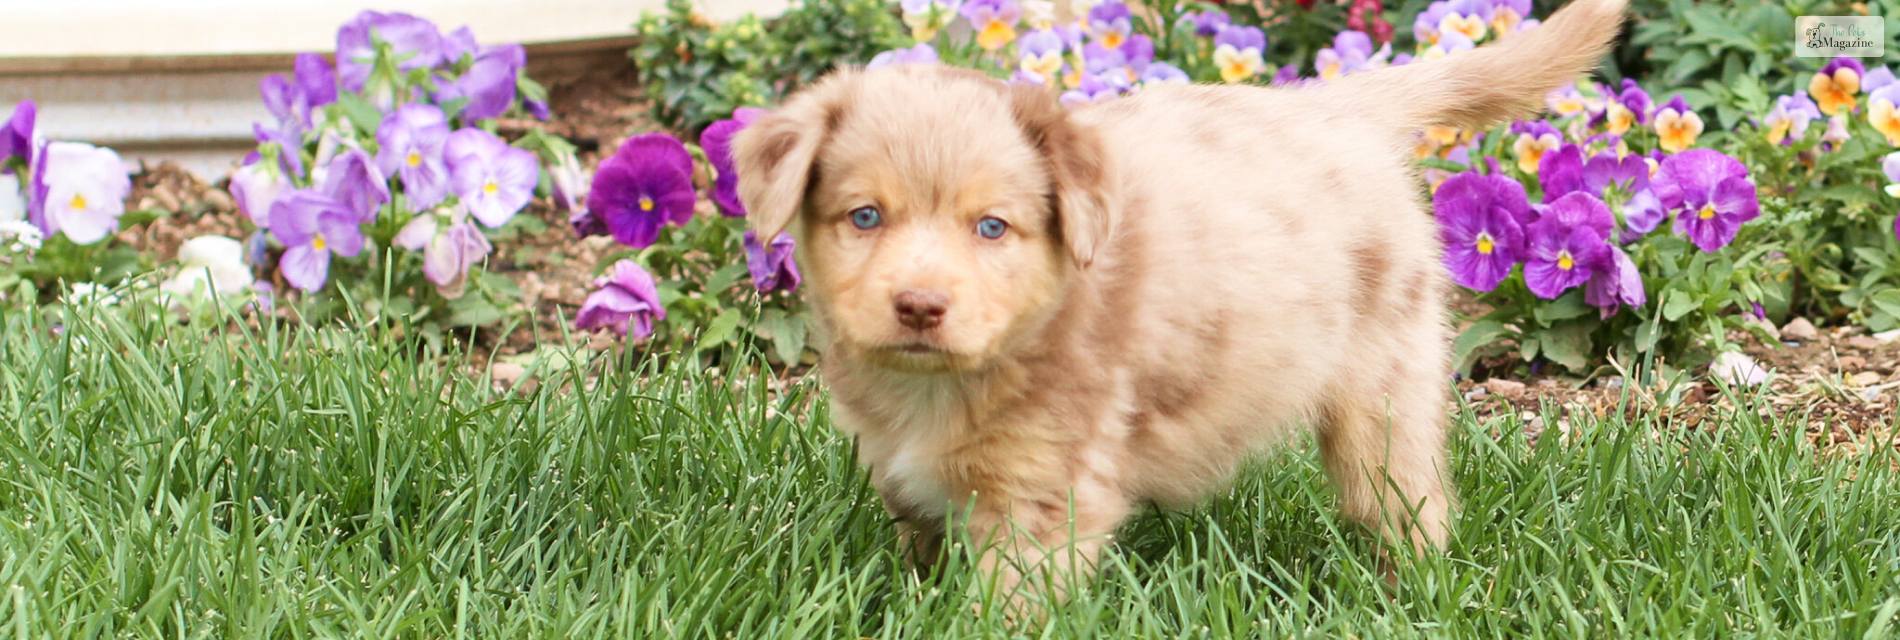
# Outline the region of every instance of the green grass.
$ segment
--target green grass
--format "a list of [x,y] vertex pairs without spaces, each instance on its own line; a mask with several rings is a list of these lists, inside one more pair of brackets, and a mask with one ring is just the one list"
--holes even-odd
[[[898,566],[893,532],[812,385],[768,396],[753,378],[633,367],[633,357],[605,358],[549,374],[535,393],[500,393],[375,328],[215,333],[83,314],[64,318],[65,332],[16,312],[0,324],[0,637],[528,637],[532,636],[935,637],[1009,635],[995,614],[972,614],[982,590],[964,569],[921,580]],[[1448,554],[1402,565],[1396,588],[1384,585],[1371,541],[1341,524],[1310,449],[1295,449],[1257,464],[1233,489],[1192,513],[1140,515],[1107,555],[1100,579],[1024,636],[1228,637],[1233,635],[1710,636],[1726,632],[1811,637],[1888,637],[1900,630],[1900,480],[1891,446],[1872,456],[1832,459],[1746,415],[1692,433],[1652,422],[1580,425],[1580,440],[1526,445],[1509,425],[1460,421],[1455,464],[1464,507]],[[592,386],[581,384],[583,370],[617,370]]]

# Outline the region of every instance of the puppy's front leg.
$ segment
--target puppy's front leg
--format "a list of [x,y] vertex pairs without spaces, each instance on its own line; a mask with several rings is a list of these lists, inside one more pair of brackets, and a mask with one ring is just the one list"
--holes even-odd
[[1027,486],[976,488],[965,525],[971,540],[981,552],[977,566],[985,579],[994,582],[996,594],[1005,598],[1011,615],[1031,615],[1040,609],[1035,603],[1043,593],[1050,602],[1062,600],[1073,586],[1092,576],[1101,549],[1112,540],[1112,534],[1128,512],[1128,500],[1097,474],[1086,471],[1067,475],[1063,482]]

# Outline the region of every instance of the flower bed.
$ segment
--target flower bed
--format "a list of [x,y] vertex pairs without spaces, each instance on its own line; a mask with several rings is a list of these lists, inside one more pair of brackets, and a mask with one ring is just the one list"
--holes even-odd
[[[598,331],[717,364],[728,346],[762,346],[783,366],[809,358],[791,239],[760,240],[744,232],[727,142],[761,108],[837,63],[949,64],[979,69],[1002,81],[1043,85],[1075,109],[1181,81],[1300,85],[1456,53],[1538,26],[1529,1],[1435,1],[1407,16],[1371,0],[1343,4],[1187,5],[1168,11],[1101,1],[1066,19],[1045,2],[931,0],[802,5],[773,25],[750,19],[714,26],[681,4],[642,23],[637,77],[654,97],[652,115],[671,130],[626,130],[628,117],[576,144],[550,132],[582,133],[558,114],[546,125],[548,93],[523,75],[520,48],[488,45],[403,14],[366,13],[342,28],[332,60],[311,54],[261,88],[275,121],[258,125],[260,146],[228,183],[242,233],[182,251],[153,300],[191,315],[265,309],[307,322],[386,320],[438,340],[452,330],[487,327],[490,341],[524,319],[545,340],[561,330]],[[1473,377],[1615,379],[1634,373],[1671,380],[1726,353],[1775,342],[1771,330],[1797,316],[1876,333],[1900,326],[1900,256],[1894,197],[1900,197],[1900,89],[1886,66],[1844,58],[1807,71],[1779,69],[1791,93],[1777,97],[1672,87],[1657,77],[1579,83],[1551,94],[1548,116],[1482,131],[1426,129],[1417,138],[1422,192],[1442,224],[1447,269],[1468,294],[1457,347],[1461,369]],[[129,188],[108,152],[73,143],[33,143],[30,106],[13,119],[9,174],[25,195],[0,277],[10,300],[57,304],[72,282],[112,282],[161,267],[153,255],[108,238],[119,227],[174,223],[165,207],[122,206]],[[818,31],[833,34],[821,57],[787,43]],[[523,268],[563,273],[564,283],[532,282]]]

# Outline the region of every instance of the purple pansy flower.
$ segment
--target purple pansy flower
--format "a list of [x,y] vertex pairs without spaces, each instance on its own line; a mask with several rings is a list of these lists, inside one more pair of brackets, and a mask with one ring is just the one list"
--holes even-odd
[[1883,66],[1866,73],[1861,82],[1862,91],[1872,92],[1895,83],[1896,77],[1893,69]]
[[503,115],[514,104],[519,71],[525,64],[525,51],[519,44],[507,44],[483,48],[467,71],[453,82],[444,87],[436,99],[442,102],[464,97],[468,101],[460,115],[463,122],[493,118]]
[[1592,157],[1584,166],[1582,172],[1583,188],[1594,195],[1604,197],[1609,187],[1613,186],[1625,194],[1633,193],[1647,188],[1649,180],[1648,164],[1641,156],[1627,155],[1619,158],[1613,152],[1603,152]]
[[747,266],[756,289],[764,294],[777,290],[794,292],[802,279],[793,258],[795,243],[789,235],[781,234],[771,242],[769,247],[760,244],[754,231],[748,230],[743,234],[743,245],[747,258]]
[[1332,47],[1324,48],[1317,53],[1315,61],[1315,69],[1321,80],[1331,80],[1349,74],[1378,66],[1389,53],[1389,47],[1381,48],[1376,56],[1371,38],[1365,32],[1349,30],[1337,33]]
[[866,64],[866,69],[873,69],[886,66],[910,64],[935,64],[940,60],[936,51],[930,44],[920,43],[912,47],[896,49],[883,52],[876,55]]
[[1647,124],[1653,112],[1653,101],[1650,95],[1632,79],[1626,78],[1622,80],[1621,91],[1616,100],[1631,112],[1638,124]]
[[118,155],[113,150],[82,143],[53,142],[42,144],[35,158],[31,189],[33,196],[28,205],[30,219],[48,237],[63,233],[75,244],[86,245],[100,241],[117,229],[119,217],[124,213],[124,201],[131,191],[129,175]]
[[365,243],[360,230],[361,219],[335,198],[315,190],[301,189],[292,191],[276,200],[270,213],[270,230],[286,248],[279,262],[279,270],[289,284],[307,292],[319,291],[326,282],[332,254],[348,257],[358,255]]
[[1143,85],[1156,84],[1186,84],[1192,81],[1186,72],[1171,64],[1163,62],[1157,62],[1149,65],[1142,73],[1140,81]]
[[537,162],[532,152],[512,147],[495,135],[481,129],[464,128],[451,134],[444,146],[452,190],[476,220],[491,228],[499,228],[531,201],[539,175]]
[[393,239],[393,243],[410,250],[422,252],[425,277],[440,288],[456,289],[470,268],[488,255],[492,246],[476,225],[471,221],[460,206],[444,214],[427,213],[415,216]]
[[1587,193],[1576,192],[1565,195],[1546,207],[1542,215],[1527,230],[1529,248],[1525,268],[1525,282],[1533,294],[1544,299],[1555,299],[1571,288],[1585,284],[1607,260],[1609,251],[1608,236],[1615,224],[1613,215],[1602,201]]
[[318,185],[319,191],[333,199],[347,211],[356,216],[359,222],[367,223],[375,219],[382,204],[389,202],[391,198],[386,178],[376,167],[372,159],[364,151],[352,147],[335,154],[328,162],[323,176]]
[[1543,202],[1550,203],[1565,195],[1585,188],[1583,173],[1584,165],[1582,148],[1573,144],[1566,144],[1552,152],[1544,154],[1538,166],[1538,180],[1544,192]]
[[1299,74],[1299,68],[1297,64],[1288,64],[1277,71],[1274,75],[1271,84],[1275,86],[1285,86],[1300,83],[1302,79]]
[[1054,81],[1064,64],[1063,53],[1065,46],[1061,36],[1051,28],[1028,33],[1018,43],[1018,73],[1021,81],[1037,84],[1048,84]]
[[599,165],[587,201],[588,208],[620,243],[641,249],[652,244],[665,223],[685,224],[692,217],[695,197],[692,181],[693,164],[690,155],[679,141],[664,133],[651,133],[627,139],[614,154]]
[[239,208],[258,228],[268,228],[270,212],[273,201],[291,184],[281,171],[259,158],[242,166],[233,172],[229,180],[228,189]]
[[375,161],[384,176],[400,176],[411,210],[427,210],[447,198],[449,187],[448,170],[444,156],[444,146],[451,132],[444,114],[436,106],[425,104],[408,104],[387,115],[377,131],[376,136],[380,148]]
[[442,63],[443,38],[435,25],[424,19],[405,13],[384,13],[365,10],[338,30],[336,56],[337,73],[342,87],[351,91],[362,91],[371,75],[378,42],[388,43],[392,51],[397,69],[405,72],[417,69],[432,68]]
[[1202,37],[1212,37],[1219,34],[1221,30],[1231,22],[1230,15],[1219,9],[1207,11],[1191,12],[1186,16],[1195,28],[1195,34]]
[[597,290],[586,298],[576,316],[576,327],[581,330],[591,330],[606,327],[623,336],[631,334],[637,340],[644,340],[652,334],[655,323],[665,320],[666,312],[660,301],[655,281],[649,273],[631,260],[620,260],[613,265],[609,274],[593,281]]
[[1619,248],[1611,246],[1605,255],[1605,263],[1592,274],[1585,288],[1585,302],[1600,309],[1600,318],[1607,319],[1613,316],[1621,306],[1640,307],[1647,301],[1641,275],[1628,255]]
[[1634,233],[1623,240],[1631,241],[1654,230],[1667,217],[1667,211],[1655,194],[1653,189],[1646,187],[1634,193],[1624,204],[1623,214],[1626,227]]
[[1136,34],[1127,38],[1119,49],[1125,60],[1127,65],[1138,74],[1145,70],[1147,66],[1153,62],[1155,57],[1155,48],[1152,39],[1145,35]]
[[712,199],[723,214],[730,217],[744,217],[747,213],[737,194],[738,176],[732,155],[731,140],[745,127],[765,113],[762,109],[742,107],[734,111],[732,118],[718,121],[707,127],[701,134],[700,144],[715,172]]
[[1062,93],[1058,100],[1066,106],[1073,106],[1106,100],[1119,96],[1125,86],[1118,82],[1120,74],[1110,74],[1106,75],[1085,75],[1077,88]]
[[300,86],[282,74],[272,74],[261,80],[259,87],[264,105],[286,137],[299,137],[311,127],[313,122],[311,106]]
[[1522,249],[1523,235],[1520,222],[1529,218],[1532,209],[1519,182],[1494,175],[1459,173],[1443,182],[1433,196],[1433,211],[1439,223],[1439,236],[1445,247],[1444,261],[1454,281],[1465,287],[1481,291],[1490,291],[1506,278],[1517,263]]
[[481,48],[470,27],[465,25],[443,36],[441,44],[442,64],[453,65],[458,64],[466,57],[474,56],[480,53]]
[[1113,72],[1120,72],[1125,78],[1128,74],[1124,69],[1127,65],[1127,59],[1121,50],[1109,48],[1097,43],[1089,43],[1083,48],[1084,71],[1085,75],[1103,75]]
[[1119,0],[1106,0],[1089,9],[1088,20],[1090,34],[1095,41],[1109,48],[1119,48],[1132,32],[1131,14],[1126,4]]
[[31,100],[23,100],[17,104],[4,128],[0,128],[0,165],[17,158],[23,162],[30,162],[34,152],[34,138],[36,118],[36,103]]
[[1763,121],[1763,125],[1766,129],[1766,136],[1769,142],[1786,146],[1791,145],[1804,138],[1811,123],[1822,115],[1817,105],[1805,93],[1778,97],[1773,108]]
[[296,56],[294,64],[294,78],[309,107],[316,108],[335,102],[337,95],[337,85],[335,71],[321,55],[313,53],[303,53]]
[[254,139],[261,145],[269,144],[276,145],[275,155],[283,171],[287,174],[300,177],[304,176],[304,166],[301,152],[303,144],[301,138],[293,132],[280,128],[265,127],[262,123],[253,123]]
[[1710,149],[1691,149],[1664,159],[1653,181],[1653,187],[1661,203],[1676,214],[1676,229],[1688,236],[1696,246],[1706,252],[1714,252],[1733,241],[1740,225],[1759,216],[1759,207],[1754,186],[1744,165],[1729,156]]

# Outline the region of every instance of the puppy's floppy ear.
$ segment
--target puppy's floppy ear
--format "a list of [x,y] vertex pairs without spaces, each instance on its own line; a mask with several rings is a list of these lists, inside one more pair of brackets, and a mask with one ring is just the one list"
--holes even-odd
[[1012,112],[1018,125],[1043,158],[1050,177],[1054,207],[1063,239],[1076,265],[1081,268],[1088,267],[1108,241],[1119,217],[1119,193],[1113,177],[1113,164],[1097,131],[1072,119],[1068,111],[1047,92],[1028,86],[1016,86],[1010,92]]
[[812,182],[818,151],[842,118],[850,88],[855,82],[855,71],[841,70],[796,95],[782,107],[756,120],[741,131],[733,142],[735,170],[739,177],[738,192],[748,214],[748,222],[762,241],[768,241],[787,228],[803,206]]

